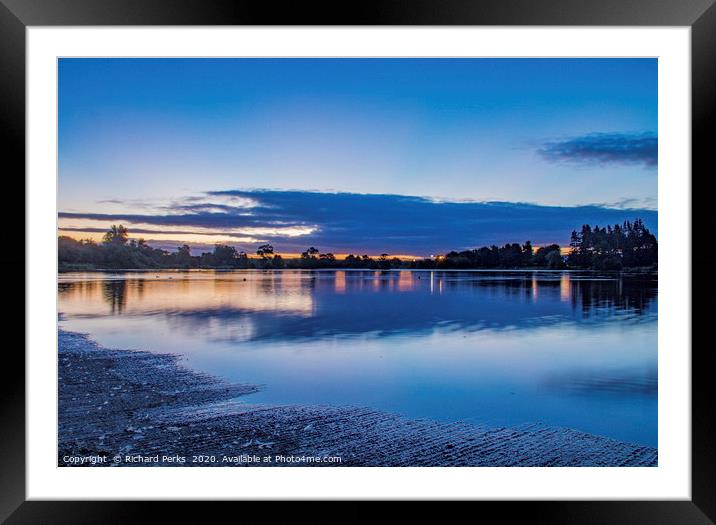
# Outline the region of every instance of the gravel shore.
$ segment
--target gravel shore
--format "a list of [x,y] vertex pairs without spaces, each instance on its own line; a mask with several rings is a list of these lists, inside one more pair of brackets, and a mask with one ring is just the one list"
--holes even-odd
[[317,406],[274,406],[249,404],[240,397],[258,390],[254,385],[234,385],[182,367],[177,356],[100,347],[85,335],[59,330],[59,392],[58,466],[657,466],[657,449],[567,429],[532,425],[508,428],[486,428],[464,423],[443,423],[409,418],[365,408]]

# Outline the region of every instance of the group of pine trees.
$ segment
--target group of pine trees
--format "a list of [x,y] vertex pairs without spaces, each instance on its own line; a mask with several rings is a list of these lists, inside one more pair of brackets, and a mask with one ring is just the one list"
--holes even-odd
[[282,258],[269,243],[259,246],[254,257],[227,244],[216,244],[212,251],[195,256],[188,245],[179,246],[175,252],[150,247],[143,239],[130,239],[128,230],[122,225],[111,227],[100,243],[63,236],[58,238],[58,260],[60,269],[106,268],[121,269],[176,268],[242,268],[270,269],[293,268],[357,268],[378,270],[397,268],[436,269],[507,268],[545,268],[554,269],[571,268],[609,270],[638,267],[656,267],[658,254],[657,241],[639,218],[634,221],[602,228],[583,225],[581,231],[572,231],[569,253],[565,258],[559,245],[554,244],[534,249],[529,240],[521,245],[517,243],[460,251],[452,251],[444,255],[417,260],[406,261],[384,254],[377,257],[350,254],[339,260],[333,253],[321,253],[316,247],[310,247],[297,258]]
[[656,267],[658,259],[658,245],[656,237],[648,230],[641,219],[637,219],[633,222],[626,221],[621,225],[617,224],[601,228],[597,226],[593,228],[585,224],[579,232],[573,231],[571,235],[570,252],[567,258],[567,263],[570,267],[581,268],[589,268],[601,270],[619,270],[623,268],[646,267]]

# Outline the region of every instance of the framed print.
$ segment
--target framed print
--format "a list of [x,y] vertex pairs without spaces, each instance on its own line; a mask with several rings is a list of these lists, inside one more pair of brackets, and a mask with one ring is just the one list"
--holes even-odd
[[327,11],[273,12],[247,4],[156,2],[140,7],[112,1],[66,5],[2,0],[4,132],[26,187],[26,355],[13,363],[5,386],[4,515],[10,523],[50,520],[101,522],[117,511],[129,519],[133,500],[506,500],[532,500],[513,513],[538,505],[551,523],[591,518],[610,522],[637,515],[650,523],[709,523],[713,518],[714,446],[706,349],[693,338],[693,320],[704,314],[692,305],[692,262],[703,256],[702,223],[692,199],[695,172],[705,170],[708,127],[712,127],[716,9],[707,1],[687,4],[631,2],[618,10],[585,2],[523,4],[447,2],[438,9],[423,1],[407,7],[388,2],[363,6],[350,18]]

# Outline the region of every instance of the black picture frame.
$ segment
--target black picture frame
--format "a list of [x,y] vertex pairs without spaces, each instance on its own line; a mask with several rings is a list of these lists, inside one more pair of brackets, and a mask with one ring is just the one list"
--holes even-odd
[[[239,0],[0,0],[0,132],[5,149],[5,187],[16,184],[15,192],[24,195],[25,146],[25,31],[28,26],[101,25],[515,25],[690,26],[692,42],[692,240],[696,242],[711,224],[698,200],[707,198],[708,191],[693,191],[697,181],[705,178],[713,147],[710,142],[716,123],[716,0],[392,0],[323,4],[292,3],[281,7],[272,2],[254,2]],[[714,523],[716,519],[716,412],[712,401],[716,396],[707,347],[692,341],[692,499],[688,501],[532,502],[479,503],[500,512],[501,519],[517,516],[552,523]],[[147,508],[160,503],[25,501],[25,359],[15,345],[6,344],[3,366],[0,435],[0,518],[8,523],[87,523],[124,522],[146,514]],[[192,512],[185,503],[162,504],[163,520],[171,519],[172,514],[188,518]],[[696,309],[693,301],[692,335],[702,332],[710,308]],[[696,257],[683,253],[685,264],[708,264],[714,260],[702,250]],[[17,274],[23,266],[15,259],[1,262],[5,270]],[[16,225],[19,211],[5,219]],[[686,348],[671,351],[690,351]]]

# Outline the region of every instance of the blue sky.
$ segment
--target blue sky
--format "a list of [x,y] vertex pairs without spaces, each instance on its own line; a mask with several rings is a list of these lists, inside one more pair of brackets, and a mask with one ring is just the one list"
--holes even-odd
[[[225,241],[252,252],[259,242],[273,242],[279,251],[292,252],[309,243],[333,252],[426,254],[446,248],[530,240],[535,243],[566,242],[570,231],[584,222],[613,222],[640,216],[656,231],[657,145],[657,59],[61,59],[59,65],[59,204],[61,229],[76,237],[96,237],[109,223],[120,221],[155,244],[168,247],[187,241],[198,248]],[[512,215],[503,215],[512,202]]]

